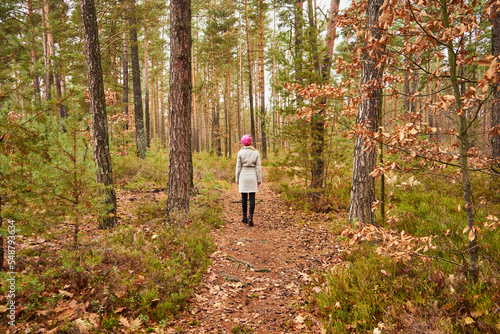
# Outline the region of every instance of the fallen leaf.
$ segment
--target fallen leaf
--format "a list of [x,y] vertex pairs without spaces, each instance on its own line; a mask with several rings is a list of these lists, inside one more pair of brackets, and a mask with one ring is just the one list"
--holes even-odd
[[483,315],[484,312],[482,311],[474,311],[470,313],[472,314],[470,315],[474,318],[477,318]]
[[142,320],[138,317],[132,321],[131,326],[132,328],[136,329],[140,328],[141,324],[142,324]]
[[464,320],[466,325],[470,325],[476,322],[470,317],[466,317]]
[[64,311],[58,316],[58,320],[67,320],[67,319],[71,320],[71,318],[73,318],[75,314],[75,309],[73,308],[69,308]]
[[71,298],[75,295],[74,294],[64,290],[60,289],[59,292],[61,295]]
[[47,316],[50,312],[50,310],[36,310],[36,314],[39,316]]
[[298,324],[303,324],[305,319],[306,318],[301,315],[299,315],[295,318],[295,322]]
[[145,277],[141,275],[138,275],[137,280],[136,278],[136,282],[137,284],[141,284],[145,281]]
[[79,318],[75,320],[75,324],[81,334],[86,334],[90,333],[90,329],[92,328],[92,325],[86,321],[80,318]]
[[128,320],[125,317],[121,316],[120,315],[119,321],[122,325],[128,328],[130,328],[130,324]]

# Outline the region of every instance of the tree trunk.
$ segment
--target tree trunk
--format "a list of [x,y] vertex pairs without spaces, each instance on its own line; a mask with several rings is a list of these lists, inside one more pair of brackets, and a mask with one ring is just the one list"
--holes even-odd
[[105,99],[103,77],[101,63],[97,21],[95,8],[93,0],[80,0],[82,15],[83,30],[84,34],[87,75],[90,102],[93,124],[93,134],[94,158],[97,168],[97,182],[104,184],[105,188],[103,201],[106,205],[107,213],[99,220],[99,227],[103,229],[113,228],[116,224],[116,195],[114,191],[111,158],[109,148],[106,108]]
[[146,155],[146,147],[147,143],[145,134],[144,125],[141,90],[140,66],[139,63],[139,54],[137,37],[135,11],[135,0],[131,0],[130,20],[131,62],[133,82],[134,107],[136,134],[135,132],[137,150],[140,158],[144,159]]
[[[162,55],[161,60],[161,80],[160,109],[161,127],[160,132],[161,140],[161,144],[164,149],[166,148],[166,142],[165,123],[165,119],[164,92],[164,82],[165,78],[164,71],[165,66],[164,65],[164,58]],[[163,37],[163,29],[162,31],[162,39]]]
[[[467,151],[468,151],[468,130],[467,113],[463,110],[463,106],[461,97],[460,86],[458,79],[456,57],[454,50],[454,46],[451,40],[447,45],[450,68],[450,79],[459,119],[458,131],[459,137],[459,148],[460,162],[462,177],[463,193],[468,226],[469,230],[469,254],[470,262],[469,273],[472,284],[477,282],[479,277],[478,254],[478,247],[475,225],[474,207],[472,200],[472,191],[471,180],[469,175]],[[450,29],[448,6],[447,0],[441,0],[441,9],[444,29]]]
[[147,27],[144,27],[144,70],[145,78],[144,76],[145,90],[145,96],[144,111],[145,119],[146,141],[146,145],[149,149],[151,146],[151,125],[150,114],[149,97],[150,99],[149,92],[149,73],[148,68],[149,70],[148,47],[148,36]]
[[256,142],[256,135],[254,118],[253,94],[252,71],[252,65],[250,49],[249,25],[248,14],[248,0],[245,0],[245,9],[246,31],[247,57],[248,61],[248,65],[249,87],[249,99],[250,113],[251,135],[252,139]]
[[214,114],[215,119],[215,123],[216,135],[215,142],[216,152],[217,156],[222,156],[222,130],[221,126],[220,105],[220,101],[219,88],[218,77],[217,72],[218,74],[218,70],[216,67],[215,72],[215,82],[216,86],[215,93],[215,105],[214,103],[215,109],[215,116]]
[[[50,29],[50,24],[48,23],[49,30],[47,33],[47,44],[48,48],[52,74],[53,74],[53,80],[56,90],[57,99],[62,100],[62,91],[60,77],[57,70],[57,65],[55,59],[55,49],[53,35]],[[65,107],[58,101],[58,113],[61,130],[62,132],[66,132],[63,122],[67,116],[67,112]]]
[[237,109],[238,131],[238,141],[242,138],[243,134],[242,133],[243,130],[242,125],[242,116],[241,99],[243,95],[243,76],[242,61],[241,28],[241,24],[239,24],[239,30],[238,41],[239,45],[238,49],[239,67],[237,77]]
[[261,149],[262,153],[262,157],[267,160],[267,149],[266,126],[266,119],[265,96],[265,78],[264,40],[264,14],[265,16],[264,7],[264,0],[260,0],[260,5],[259,3],[260,11],[260,76],[261,76],[260,80],[261,84],[260,91],[260,99],[261,97],[260,106],[261,127],[262,145]]
[[[492,121],[491,123],[491,127],[496,129],[491,136],[490,142],[492,149],[492,159],[500,159],[500,82],[497,85],[493,87],[493,98],[494,102],[492,104],[491,117]],[[497,58],[497,61],[500,62],[500,6],[495,6],[494,14],[493,12],[494,17],[491,21],[492,25],[492,55]],[[500,162],[496,164],[500,166]]]
[[[295,15],[295,58],[296,56],[295,63],[295,77],[296,81],[300,84],[302,83],[302,65],[303,61],[302,56],[302,38],[303,16],[303,0],[296,0]],[[299,101],[303,99],[299,98]]]
[[44,100],[48,102],[51,98],[51,79],[50,60],[50,56],[48,42],[48,34],[49,24],[48,20],[49,18],[50,4],[48,0],[43,0],[42,16],[43,36],[42,41],[43,45],[44,61],[45,74],[44,75]]
[[[123,40],[123,100],[122,98],[124,110],[125,115],[128,115],[129,110],[128,106],[129,100],[129,87],[128,54],[128,42],[126,28],[126,19],[124,13],[123,18],[124,23]],[[128,119],[125,125],[125,129],[128,129]]]
[[[376,224],[376,219],[375,214],[372,210],[372,203],[376,201],[375,194],[375,185],[374,178],[369,175],[374,169],[376,162],[376,147],[367,148],[363,134],[357,133],[355,142],[353,168],[353,176],[351,190],[349,221],[352,223],[355,219],[364,224]],[[365,49],[362,58],[362,74],[360,88],[361,101],[360,101],[356,123],[357,131],[361,131],[363,127],[368,131],[370,136],[377,131],[380,116],[382,99],[382,82],[383,67],[380,63],[382,50],[380,49],[371,50],[366,40],[365,43]],[[381,37],[381,31],[378,26],[378,22],[380,14],[380,8],[383,4],[383,0],[369,0],[367,8],[367,29],[369,29],[369,39],[379,40]]]
[[193,173],[191,143],[191,114],[192,90],[191,85],[192,81],[191,74],[191,0],[171,0],[170,19],[171,23],[170,30],[171,53],[170,60],[169,123],[169,178],[167,191],[168,195],[166,209],[167,217],[172,218],[173,212],[182,212],[186,213],[189,209],[189,198],[193,184]]
[[[226,69],[226,74],[224,86],[224,100],[225,132],[225,136],[224,140],[225,144],[224,156],[226,157],[230,156],[230,129],[229,114],[230,116],[229,105],[230,96],[229,89],[229,81],[230,75],[229,70],[229,66],[226,66],[227,70]],[[228,65],[230,62],[230,60],[228,60]]]
[[31,59],[33,67],[33,80],[34,92],[35,104],[39,105],[41,101],[40,94],[40,83],[39,78],[36,72],[37,71],[36,66],[37,59],[35,45],[35,38],[34,34],[33,29],[35,29],[35,25],[33,19],[33,9],[32,0],[28,0],[28,12],[31,31],[30,29],[31,38],[30,36],[31,50]]
[[[323,155],[325,143],[325,127],[324,114],[326,109],[327,99],[322,97],[319,101],[319,106],[317,111],[312,118],[312,155],[313,163],[311,173],[311,188],[316,189],[322,187],[324,182],[324,173],[325,165]],[[322,83],[325,84],[330,81],[330,76],[336,29],[335,22],[337,17],[339,6],[339,0],[332,0],[330,7],[326,39],[326,51],[323,57],[320,71]],[[311,24],[314,24],[313,16],[311,12],[310,16]]]

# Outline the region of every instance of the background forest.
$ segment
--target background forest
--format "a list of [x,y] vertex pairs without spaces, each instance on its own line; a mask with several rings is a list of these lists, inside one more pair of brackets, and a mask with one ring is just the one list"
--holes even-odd
[[[191,1],[191,120],[186,144],[192,154],[191,192],[187,216],[166,220],[171,113],[171,21],[170,2],[154,0],[100,1],[95,4],[105,102],[104,116],[109,143],[111,179],[104,180],[94,150],[98,146],[86,55],[83,3],[66,0],[0,1],[0,216],[2,220],[0,251],[2,305],[7,305],[10,273],[16,271],[17,329],[41,333],[116,332],[120,329],[165,332],[178,313],[188,308],[192,292],[208,268],[215,245],[211,232],[224,224],[220,197],[234,180],[234,165],[242,134],[251,134],[262,158],[267,179],[289,206],[307,213],[320,212],[329,215],[328,228],[338,244],[344,245],[343,265],[314,273],[305,304],[322,320],[325,332],[500,333],[500,238],[498,234],[500,207],[500,75],[500,2],[456,0],[371,0],[347,1],[287,0]],[[16,330],[6,322],[8,310],[0,305],[1,329],[15,334]],[[10,237],[9,224],[15,224],[15,242]]]

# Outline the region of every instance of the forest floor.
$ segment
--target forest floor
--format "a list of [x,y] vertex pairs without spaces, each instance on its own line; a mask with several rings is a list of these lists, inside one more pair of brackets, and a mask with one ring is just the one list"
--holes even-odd
[[195,290],[191,305],[172,326],[181,332],[196,333],[319,333],[325,332],[314,307],[306,298],[316,270],[322,271],[342,263],[340,256],[342,249],[335,241],[335,237],[329,230],[331,216],[327,214],[309,213],[294,210],[272,190],[264,178],[256,197],[255,224],[252,228],[241,222],[241,200],[237,184],[233,184],[223,195],[225,226],[213,232],[217,248],[211,256],[212,262],[200,285]]

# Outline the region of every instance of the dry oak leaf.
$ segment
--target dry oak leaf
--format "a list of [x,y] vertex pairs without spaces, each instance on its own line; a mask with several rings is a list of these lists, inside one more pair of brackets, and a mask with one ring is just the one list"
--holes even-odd
[[79,318],[75,320],[75,324],[81,334],[86,334],[90,333],[90,329],[92,328],[92,325],[88,322],[82,319],[83,318]]

